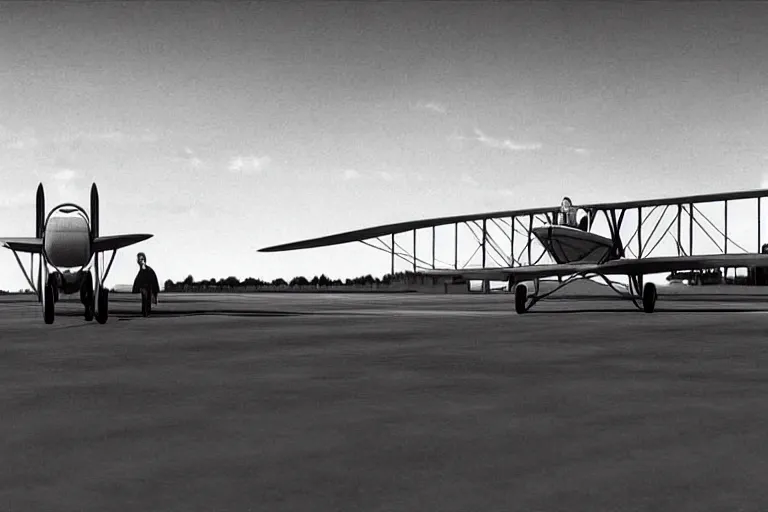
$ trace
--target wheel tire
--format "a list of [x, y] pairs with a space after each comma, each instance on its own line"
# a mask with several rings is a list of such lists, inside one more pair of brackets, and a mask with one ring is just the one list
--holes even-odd
[[528, 287], [524, 284], [518, 284], [515, 288], [515, 309], [518, 314], [522, 314], [526, 312], [526, 307], [528, 296]]
[[657, 291], [656, 287], [654, 283], [645, 283], [643, 290], [643, 309], [645, 313], [651, 313], [654, 311], [657, 298]]
[[94, 319], [94, 305], [95, 307], [93, 296], [93, 292], [89, 292], [91, 293], [86, 293], [83, 299], [84, 305], [85, 310], [84, 315], [85, 320], [89, 322]]
[[87, 282], [83, 284], [83, 287], [81, 291], [81, 301], [85, 309], [84, 313], [84, 317], [86, 321], [91, 322], [94, 318], [94, 293], [92, 287], [92, 283], [89, 279]]
[[53, 324], [55, 317], [55, 299], [54, 292], [55, 288], [49, 284], [45, 286], [44, 299], [44, 307], [43, 311], [44, 321], [47, 324]]
[[97, 305], [96, 318], [99, 324], [104, 324], [108, 321], [108, 290], [106, 289], [100, 288], [97, 294]]

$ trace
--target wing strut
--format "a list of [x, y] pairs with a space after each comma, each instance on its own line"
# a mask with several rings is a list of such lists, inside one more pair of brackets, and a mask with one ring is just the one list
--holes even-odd
[[[104, 273], [103, 277], [100, 278], [101, 283], [104, 283], [109, 274], [110, 269], [113, 262], [115, 258], [117, 252], [117, 248], [112, 251], [111, 257]], [[104, 260], [103, 257], [103, 252], [102, 254], [102, 264]]]
[[[17, 262], [25, 277], [31, 288], [35, 294], [40, 294], [37, 288], [28, 274], [16, 251], [12, 249], [11, 250]], [[34, 272], [33, 271], [33, 263], [31, 263], [30, 267], [30, 273]]]

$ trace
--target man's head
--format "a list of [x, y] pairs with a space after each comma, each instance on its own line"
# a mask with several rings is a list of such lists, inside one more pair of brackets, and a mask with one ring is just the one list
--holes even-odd
[[146, 257], [144, 253], [143, 252], [139, 252], [137, 255], [137, 264], [141, 266], [145, 264], [146, 264]]
[[566, 196], [567, 197], [564, 197], [561, 203], [561, 208], [563, 211], [567, 211], [571, 209], [572, 205], [570, 198]]

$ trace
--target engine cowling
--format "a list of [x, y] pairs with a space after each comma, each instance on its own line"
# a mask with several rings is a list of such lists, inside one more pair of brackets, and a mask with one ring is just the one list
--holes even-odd
[[91, 243], [88, 222], [84, 217], [77, 215], [68, 215], [66, 216], [51, 216], [46, 223], [44, 238], [44, 247], [48, 261], [55, 266], [63, 268], [82, 267], [88, 264], [91, 258]]

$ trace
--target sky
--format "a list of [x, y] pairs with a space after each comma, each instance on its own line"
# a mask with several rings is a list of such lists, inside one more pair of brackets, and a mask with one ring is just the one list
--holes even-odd
[[[131, 283], [136, 273], [135, 252], [144, 251], [160, 279], [251, 277], [270, 279], [324, 274], [341, 278], [389, 272], [389, 256], [359, 244], [284, 253], [257, 253], [258, 248], [369, 226], [428, 217], [559, 204], [565, 194], [578, 203], [638, 199], [768, 187], [768, 61], [768, 4], [755, 2], [506, 2], [291, 2], [150, 2], [1, 2], [0, 15], [0, 236], [34, 236], [34, 189], [44, 183], [48, 208], [65, 201], [87, 206], [90, 183], [97, 182], [101, 197], [101, 234], [153, 233], [153, 239], [118, 252], [107, 285]], [[0, 289], [27, 287], [10, 250], [0, 251]], [[730, 211], [730, 227], [756, 222], [747, 206]], [[447, 235], [437, 245], [452, 255], [453, 240]]]

